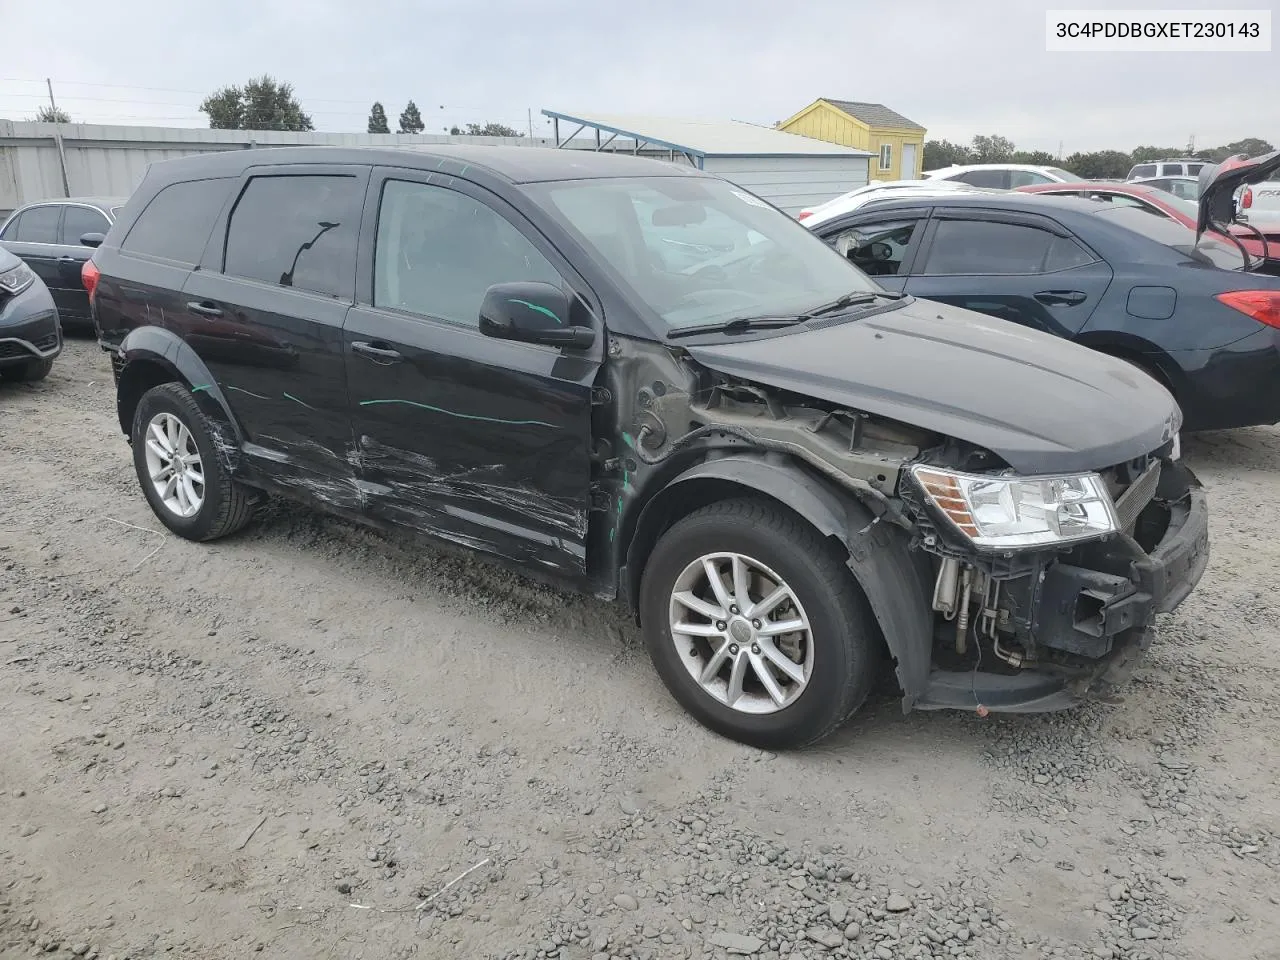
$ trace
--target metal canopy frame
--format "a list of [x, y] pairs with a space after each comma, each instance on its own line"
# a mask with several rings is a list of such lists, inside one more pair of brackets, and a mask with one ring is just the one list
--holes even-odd
[[[668, 150], [670, 160], [674, 161], [676, 154], [683, 156], [691, 166], [703, 170], [706, 154], [690, 147], [652, 138], [646, 137], [639, 133], [544, 109], [541, 113], [552, 120], [554, 137], [557, 148], [563, 149], [582, 131], [589, 128], [594, 131], [595, 143], [594, 151], [600, 152], [620, 135], [631, 138], [633, 143], [632, 155], [638, 155], [640, 150], [650, 145]], [[579, 125], [566, 139], [560, 136], [560, 120]], [[609, 134], [608, 139], [602, 141], [601, 136], [603, 132]]]

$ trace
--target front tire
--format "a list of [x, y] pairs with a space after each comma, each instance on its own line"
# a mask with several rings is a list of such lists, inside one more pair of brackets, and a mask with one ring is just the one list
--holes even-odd
[[52, 370], [53, 358], [34, 359], [10, 366], [0, 367], [0, 377], [15, 382], [35, 382], [45, 379]]
[[253, 504], [252, 492], [234, 479], [218, 455], [214, 430], [185, 385], [171, 381], [148, 390], [138, 402], [132, 429], [133, 460], [140, 485], [156, 517], [173, 532], [192, 541], [206, 541], [224, 537], [242, 528], [251, 519]]
[[763, 500], [738, 499], [714, 503], [685, 517], [664, 534], [652, 552], [642, 578], [640, 604], [645, 643], [654, 666], [674, 698], [705, 726], [730, 739], [765, 749], [789, 749], [815, 742], [830, 734], [864, 703], [876, 673], [877, 630], [866, 600], [845, 563], [842, 551], [792, 512]]

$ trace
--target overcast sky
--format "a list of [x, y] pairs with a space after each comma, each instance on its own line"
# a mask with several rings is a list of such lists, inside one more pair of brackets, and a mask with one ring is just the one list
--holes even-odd
[[[419, 103], [429, 134], [455, 123], [499, 121], [526, 131], [527, 110], [533, 109], [535, 134], [550, 135], [540, 109], [650, 114], [774, 123], [821, 96], [883, 103], [928, 128], [928, 137], [965, 141], [977, 133], [1001, 133], [1026, 150], [1128, 149], [1140, 144], [1213, 146], [1252, 135], [1280, 143], [1280, 100], [1275, 95], [1280, 53], [1217, 54], [1049, 53], [1044, 50], [1046, 6], [1024, 0], [926, 0], [892, 3], [857, 0], [651, 0], [641, 3], [588, 0], [361, 0], [224, 0], [196, 5], [172, 0], [65, 0], [35, 3], [6, 0], [3, 5], [4, 56], [0, 71], [0, 118], [29, 119], [44, 99], [44, 78], [51, 77], [58, 102], [75, 120], [180, 126], [208, 125], [196, 108], [204, 92], [266, 72], [291, 83], [319, 130], [362, 131], [373, 100], [385, 103], [392, 125], [408, 98]], [[1267, 8], [1274, 0], [1095, 3], [1096, 7]]]

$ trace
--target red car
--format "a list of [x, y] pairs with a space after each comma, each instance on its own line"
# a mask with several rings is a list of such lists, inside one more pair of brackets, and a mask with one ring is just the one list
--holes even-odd
[[[1196, 231], [1199, 205], [1159, 189], [1138, 184], [1078, 182], [1020, 186], [1016, 191], [1059, 196], [1076, 196], [1106, 202], [1136, 206], [1153, 214], [1174, 220]], [[1267, 248], [1264, 254], [1264, 244], [1250, 228], [1241, 224], [1231, 224], [1230, 232], [1242, 242], [1251, 259], [1269, 261], [1263, 271], [1270, 273], [1280, 272], [1280, 230], [1268, 230], [1263, 233], [1267, 240]], [[1206, 231], [1220, 237], [1218, 231]]]

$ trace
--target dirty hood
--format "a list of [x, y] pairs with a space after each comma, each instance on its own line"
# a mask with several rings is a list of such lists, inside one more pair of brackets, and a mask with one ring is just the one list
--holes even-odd
[[1154, 451], [1172, 437], [1181, 426], [1181, 413], [1168, 391], [1131, 365], [1052, 336], [966, 310], [917, 299], [877, 315], [764, 339], [688, 346], [689, 355], [712, 370], [911, 424], [985, 447], [1023, 474], [1084, 471], [1108, 467]]
[[1280, 151], [1274, 151], [1252, 159], [1243, 154], [1231, 157], [1219, 164], [1202, 168], [1198, 178], [1199, 196], [1198, 206], [1197, 239], [1215, 224], [1228, 224], [1234, 219], [1235, 213], [1233, 194], [1239, 187], [1263, 181], [1280, 168]]

